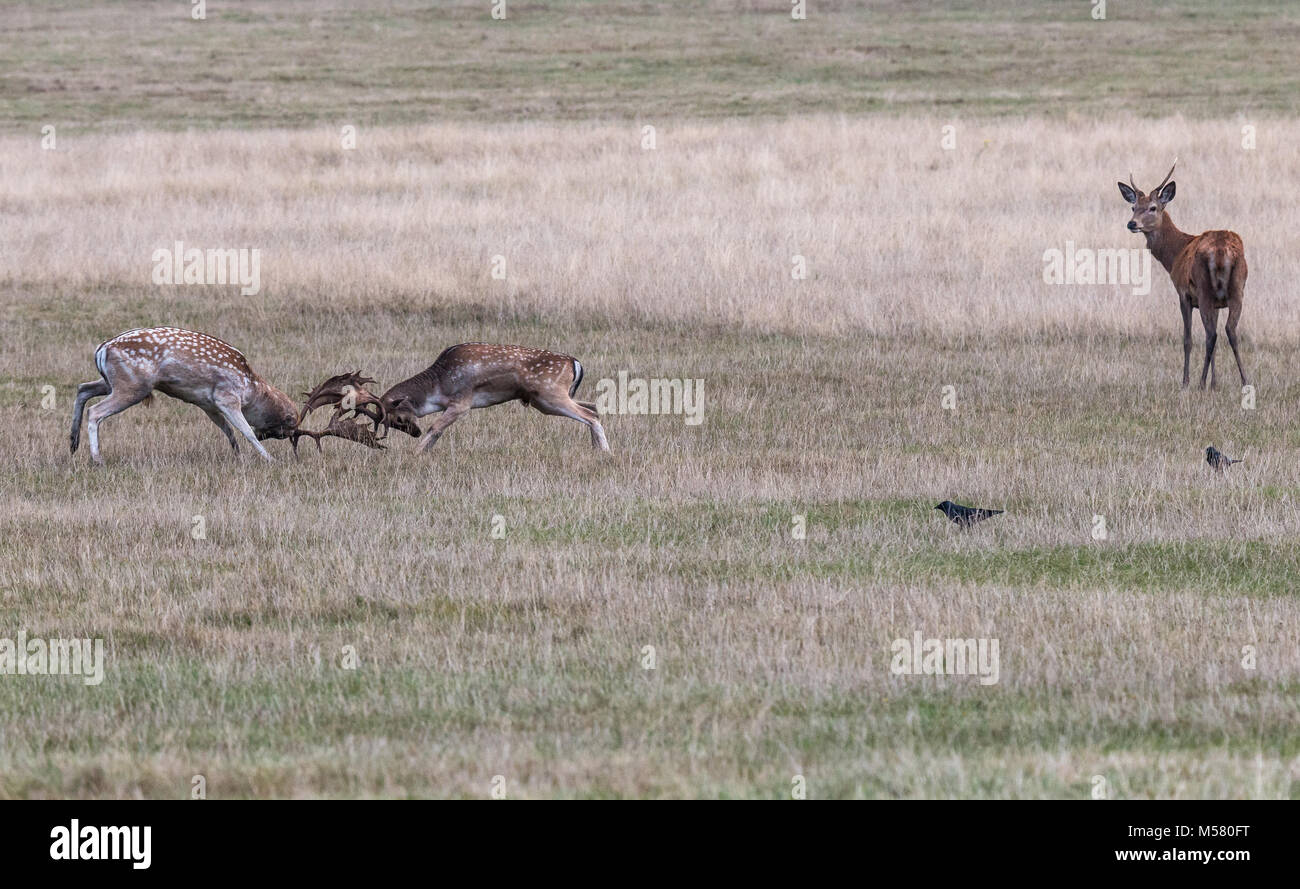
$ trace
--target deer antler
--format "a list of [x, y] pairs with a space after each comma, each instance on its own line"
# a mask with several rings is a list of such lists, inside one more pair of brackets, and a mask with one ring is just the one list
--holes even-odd
[[[386, 412], [381, 401], [365, 388], [375, 380], [356, 371], [329, 377], [308, 394], [297, 419], [297, 427], [291, 435], [291, 443], [296, 456], [299, 439], [304, 436], [312, 438], [321, 451], [321, 438], [333, 436], [356, 442], [374, 449], [385, 449], [379, 440], [387, 434]], [[320, 407], [329, 405], [335, 406], [325, 430], [315, 431], [303, 428], [302, 424], [310, 413]], [[372, 428], [367, 428], [359, 415], [371, 420]], [[348, 414], [359, 417], [354, 421], [347, 421]], [[384, 434], [378, 434], [382, 425]]]
[[373, 449], [385, 449], [373, 430], [368, 428], [361, 420], [349, 421], [343, 419], [343, 411], [336, 408], [326, 429], [319, 431], [315, 431], [299, 428], [291, 434], [291, 445], [296, 456], [299, 438], [305, 436], [313, 439], [319, 452], [321, 448], [320, 439], [331, 436], [342, 438], [362, 444]]
[[[305, 393], [306, 399], [298, 420], [299, 424], [313, 411], [319, 407], [332, 404], [336, 406], [336, 415], [346, 414], [350, 411], [354, 414], [362, 414], [371, 420], [374, 432], [378, 432], [385, 419], [385, 412], [382, 402], [364, 387], [377, 381], [365, 377], [358, 371], [331, 376], [309, 393]], [[345, 401], [349, 402], [347, 407], [337, 407]]]
[[1152, 195], [1158, 195], [1165, 184], [1167, 184], [1173, 175], [1178, 159], [1176, 156], [1174, 163], [1171, 167], [1170, 170], [1162, 182], [1153, 190]]

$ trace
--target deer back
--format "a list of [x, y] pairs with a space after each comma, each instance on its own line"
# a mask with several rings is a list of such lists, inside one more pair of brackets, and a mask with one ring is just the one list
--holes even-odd
[[243, 354], [229, 344], [209, 335], [172, 327], [154, 327], [129, 331], [105, 342], [96, 350], [95, 361], [101, 373], [115, 389], [123, 386], [148, 388], [193, 404], [208, 407], [218, 396], [236, 400], [244, 406], [261, 396], [268, 396], [278, 403], [278, 391], [264, 382], [252, 369]]

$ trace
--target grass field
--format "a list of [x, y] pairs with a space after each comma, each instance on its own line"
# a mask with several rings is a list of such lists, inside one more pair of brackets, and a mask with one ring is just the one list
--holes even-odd
[[[0, 677], [0, 797], [186, 797], [200, 773], [210, 796], [488, 796], [501, 775], [510, 797], [788, 797], [798, 775], [812, 797], [998, 797], [1255, 798], [1300, 796], [1300, 444], [1294, 364], [1300, 211], [1287, 196], [1300, 171], [1300, 127], [1282, 54], [1296, 22], [1286, 7], [1169, 4], [1141, 21], [1090, 22], [1082, 4], [987, 4], [929, 12], [918, 4], [829, 5], [828, 19], [791, 24], [784, 4], [711, 4], [684, 23], [679, 7], [518, 3], [509, 35], [467, 38], [494, 25], [477, 6], [371, 8], [252, 4], [211, 11], [199, 38], [170, 41], [179, 5], [0, 6], [31, 37], [6, 46], [0, 104], [0, 637], [104, 637], [109, 656], [102, 686], [66, 677]], [[66, 453], [71, 400], [101, 339], [152, 323], [199, 328], [242, 348], [254, 367], [292, 395], [356, 366], [389, 385], [427, 366], [445, 345], [470, 340], [526, 343], [579, 356], [588, 380], [629, 376], [703, 379], [704, 423], [673, 416], [607, 415], [611, 455], [593, 453], [582, 426], [511, 405], [473, 412], [425, 456], [406, 438], [380, 453], [327, 439], [323, 456], [272, 442], [275, 464], [235, 456], [198, 410], [163, 397], [103, 424], [104, 468]], [[1180, 391], [1180, 323], [1171, 285], [1157, 264], [1145, 296], [1124, 286], [1045, 284], [1044, 251], [1140, 247], [1114, 181], [1153, 185], [1179, 155], [1174, 221], [1189, 231], [1228, 226], [1243, 235], [1251, 267], [1241, 332], [1257, 398], [1247, 409], [1221, 337], [1218, 392]], [[262, 290], [152, 284], [152, 251], [174, 243], [261, 250]], [[891, 642], [923, 635], [1000, 640], [1000, 681], [892, 674]], [[1154, 68], [1184, 38], [1215, 47], [1213, 110], [1189, 68], [1161, 88], [1118, 67]], [[1151, 55], [1114, 43], [1005, 42], [1025, 20], [1062, 42], [1084, 27], [1150, 36]], [[964, 533], [931, 508], [946, 497], [1008, 512]], [[1248, 461], [1219, 477], [1201, 457], [1209, 443]], [[822, 29], [810, 47], [762, 36], [785, 25]], [[353, 80], [337, 78], [320, 47], [345, 45]], [[183, 90], [229, 71], [224, 90], [186, 103]], [[837, 68], [864, 36], [892, 49]], [[917, 74], [906, 88], [874, 67], [907, 63]], [[1156, 92], [1169, 100], [1155, 118], [1135, 115]], [[204, 60], [191, 82], [174, 74], [184, 58]], [[358, 125], [356, 150], [341, 149], [342, 124]], [[58, 126], [57, 149], [41, 149], [43, 123]]]
[[793, 21], [788, 0], [665, 0], [653, 3], [600, 0], [507, 0], [507, 19], [492, 19], [493, 0], [395, 0], [385, 3], [296, 0], [207, 3], [207, 19], [194, 22], [184, 1], [93, 3], [71, 0], [0, 3], [9, 39], [0, 45], [0, 126], [33, 129], [50, 122], [78, 129], [163, 129], [404, 124], [438, 121], [732, 118], [796, 117], [815, 113], [1084, 114], [1122, 110], [1150, 114], [1181, 112], [1210, 120], [1245, 113], [1292, 113], [1300, 80], [1293, 49], [1300, 40], [1300, 9], [1286, 0], [1185, 0], [1160, 4], [1108, 2], [1105, 21], [1094, 20], [1091, 0], [808, 0], [805, 20]]

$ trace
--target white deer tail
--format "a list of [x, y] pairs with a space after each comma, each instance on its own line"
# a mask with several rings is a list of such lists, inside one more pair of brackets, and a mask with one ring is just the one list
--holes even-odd
[[576, 393], [584, 375], [584, 371], [580, 362], [575, 358], [573, 361], [574, 381], [569, 390], [569, 395], [571, 399]]
[[94, 360], [99, 373], [107, 380], [105, 359], [107, 346], [110, 341], [105, 341], [98, 346], [94, 354]]

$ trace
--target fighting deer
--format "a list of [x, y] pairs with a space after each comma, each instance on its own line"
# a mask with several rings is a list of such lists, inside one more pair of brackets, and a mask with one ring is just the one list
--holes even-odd
[[1171, 181], [1176, 161], [1165, 178], [1149, 195], [1136, 188], [1131, 174], [1129, 183], [1117, 183], [1123, 198], [1133, 206], [1133, 215], [1127, 226], [1130, 231], [1144, 233], [1147, 247], [1169, 274], [1179, 297], [1184, 329], [1184, 356], [1183, 387], [1188, 387], [1191, 344], [1191, 311], [1199, 309], [1206, 336], [1206, 354], [1200, 385], [1203, 390], [1209, 373], [1211, 389], [1215, 388], [1214, 354], [1217, 337], [1218, 310], [1227, 308], [1226, 333], [1235, 357], [1243, 387], [1250, 384], [1239, 353], [1237, 333], [1247, 275], [1247, 266], [1242, 239], [1235, 232], [1222, 230], [1207, 231], [1196, 236], [1180, 231], [1164, 209], [1175, 196], [1176, 183]]
[[380, 406], [388, 424], [408, 423], [434, 412], [442, 412], [421, 437], [419, 451], [428, 451], [455, 421], [471, 410], [516, 400], [545, 414], [563, 416], [582, 422], [589, 428], [593, 449], [610, 450], [594, 404], [573, 400], [584, 374], [581, 363], [573, 357], [548, 351], [517, 346], [468, 343], [446, 348], [428, 369], [388, 389], [380, 398]]
[[92, 461], [102, 465], [98, 434], [100, 422], [152, 396], [156, 391], [200, 407], [227, 438], [233, 450], [238, 452], [238, 431], [268, 463], [272, 459], [260, 440], [292, 438], [296, 453], [297, 436], [307, 433], [318, 439], [330, 434], [374, 447], [380, 447], [372, 432], [358, 425], [331, 422], [330, 428], [318, 434], [299, 430], [300, 414], [296, 403], [252, 370], [243, 354], [218, 338], [170, 326], [130, 330], [99, 345], [93, 357], [102, 379], [80, 384], [75, 401], [70, 436], [71, 453], [78, 449], [83, 412], [88, 399], [108, 396], [90, 407], [87, 427]]

